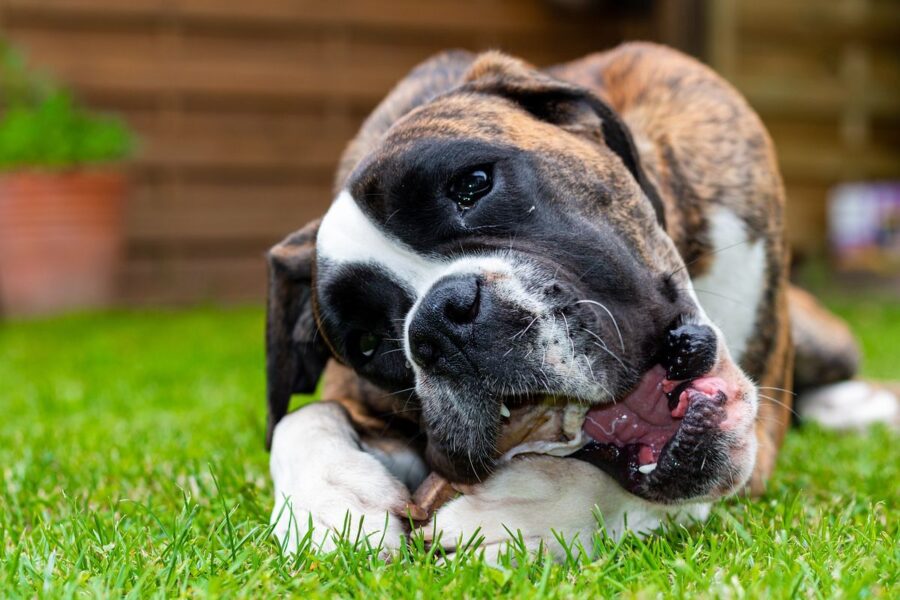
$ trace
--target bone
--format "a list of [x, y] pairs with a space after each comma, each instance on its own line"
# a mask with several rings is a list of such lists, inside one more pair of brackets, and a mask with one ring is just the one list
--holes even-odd
[[[498, 444], [501, 462], [523, 454], [545, 454], [564, 456], [575, 451], [583, 445], [582, 426], [587, 407], [578, 404], [558, 402], [550, 397], [539, 402], [510, 409], [510, 415], [504, 424]], [[465, 491], [465, 486], [455, 485], [433, 471], [413, 493], [413, 502], [427, 514], [428, 519], [445, 504]]]
[[540, 402], [521, 406], [513, 409], [507, 423], [503, 427], [498, 445], [503, 460], [508, 460], [518, 455], [527, 454], [547, 454], [557, 456], [569, 455], [583, 445], [583, 435], [581, 430], [588, 407], [574, 402], [562, 402], [552, 398], [546, 398]]
[[457, 491], [449, 481], [435, 472], [431, 472], [413, 494], [413, 502], [424, 511], [425, 517], [423, 520], [429, 520], [435, 511], [452, 499], [459, 495]]

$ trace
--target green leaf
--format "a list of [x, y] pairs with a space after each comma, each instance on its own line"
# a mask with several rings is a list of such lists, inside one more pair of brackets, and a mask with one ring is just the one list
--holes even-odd
[[66, 168], [84, 165], [117, 161], [127, 158], [134, 148], [133, 134], [123, 122], [116, 118], [87, 111], [76, 103], [70, 93], [51, 84], [44, 78], [28, 70], [22, 57], [0, 39], [0, 171], [32, 167]]

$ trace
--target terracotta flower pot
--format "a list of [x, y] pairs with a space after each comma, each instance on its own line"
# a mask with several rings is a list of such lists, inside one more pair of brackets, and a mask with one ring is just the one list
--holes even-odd
[[0, 312], [6, 315], [32, 315], [108, 305], [113, 298], [115, 281], [120, 261], [122, 241], [122, 218], [125, 188], [124, 175], [103, 171], [72, 171], [68, 172], [16, 172], [0, 174]]

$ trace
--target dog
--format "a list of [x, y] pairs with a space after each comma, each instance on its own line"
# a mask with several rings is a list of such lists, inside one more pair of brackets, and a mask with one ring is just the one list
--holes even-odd
[[[897, 420], [897, 397], [865, 382], [846, 383], [858, 368], [858, 350], [849, 329], [807, 294], [791, 286], [783, 210], [785, 195], [771, 140], [760, 120], [739, 93], [706, 66], [672, 49], [648, 43], [631, 43], [542, 71], [503, 53], [446, 52], [417, 66], [370, 115], [339, 161], [333, 204], [323, 216], [270, 250], [267, 328], [268, 432], [275, 492], [274, 533], [289, 550], [309, 535], [324, 551], [335, 547], [334, 531], [361, 531], [390, 550], [403, 542], [413, 519], [427, 519], [410, 495], [430, 471], [437, 472], [465, 492], [439, 509], [421, 530], [448, 547], [479, 530], [486, 549], [501, 549], [513, 530], [529, 547], [561, 552], [556, 535], [589, 548], [600, 514], [607, 534], [647, 533], [665, 522], [703, 520], [715, 500], [745, 489], [762, 493], [791, 419], [793, 391], [816, 390], [809, 413], [834, 424]], [[577, 436], [553, 452], [531, 452], [511, 458], [497, 448], [511, 411], [549, 396], [581, 408]], [[312, 393], [322, 378], [322, 400], [286, 415], [292, 393]]]

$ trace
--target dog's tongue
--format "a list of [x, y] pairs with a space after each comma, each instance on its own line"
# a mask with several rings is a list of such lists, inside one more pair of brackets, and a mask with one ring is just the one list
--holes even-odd
[[644, 375], [636, 388], [621, 401], [592, 409], [587, 414], [584, 426], [585, 433], [598, 442], [609, 443], [622, 447], [632, 444], [642, 444], [639, 459], [642, 464], [655, 462], [662, 448], [671, 437], [678, 426], [678, 422], [673, 417], [663, 385], [667, 372], [660, 366], [656, 366]]

